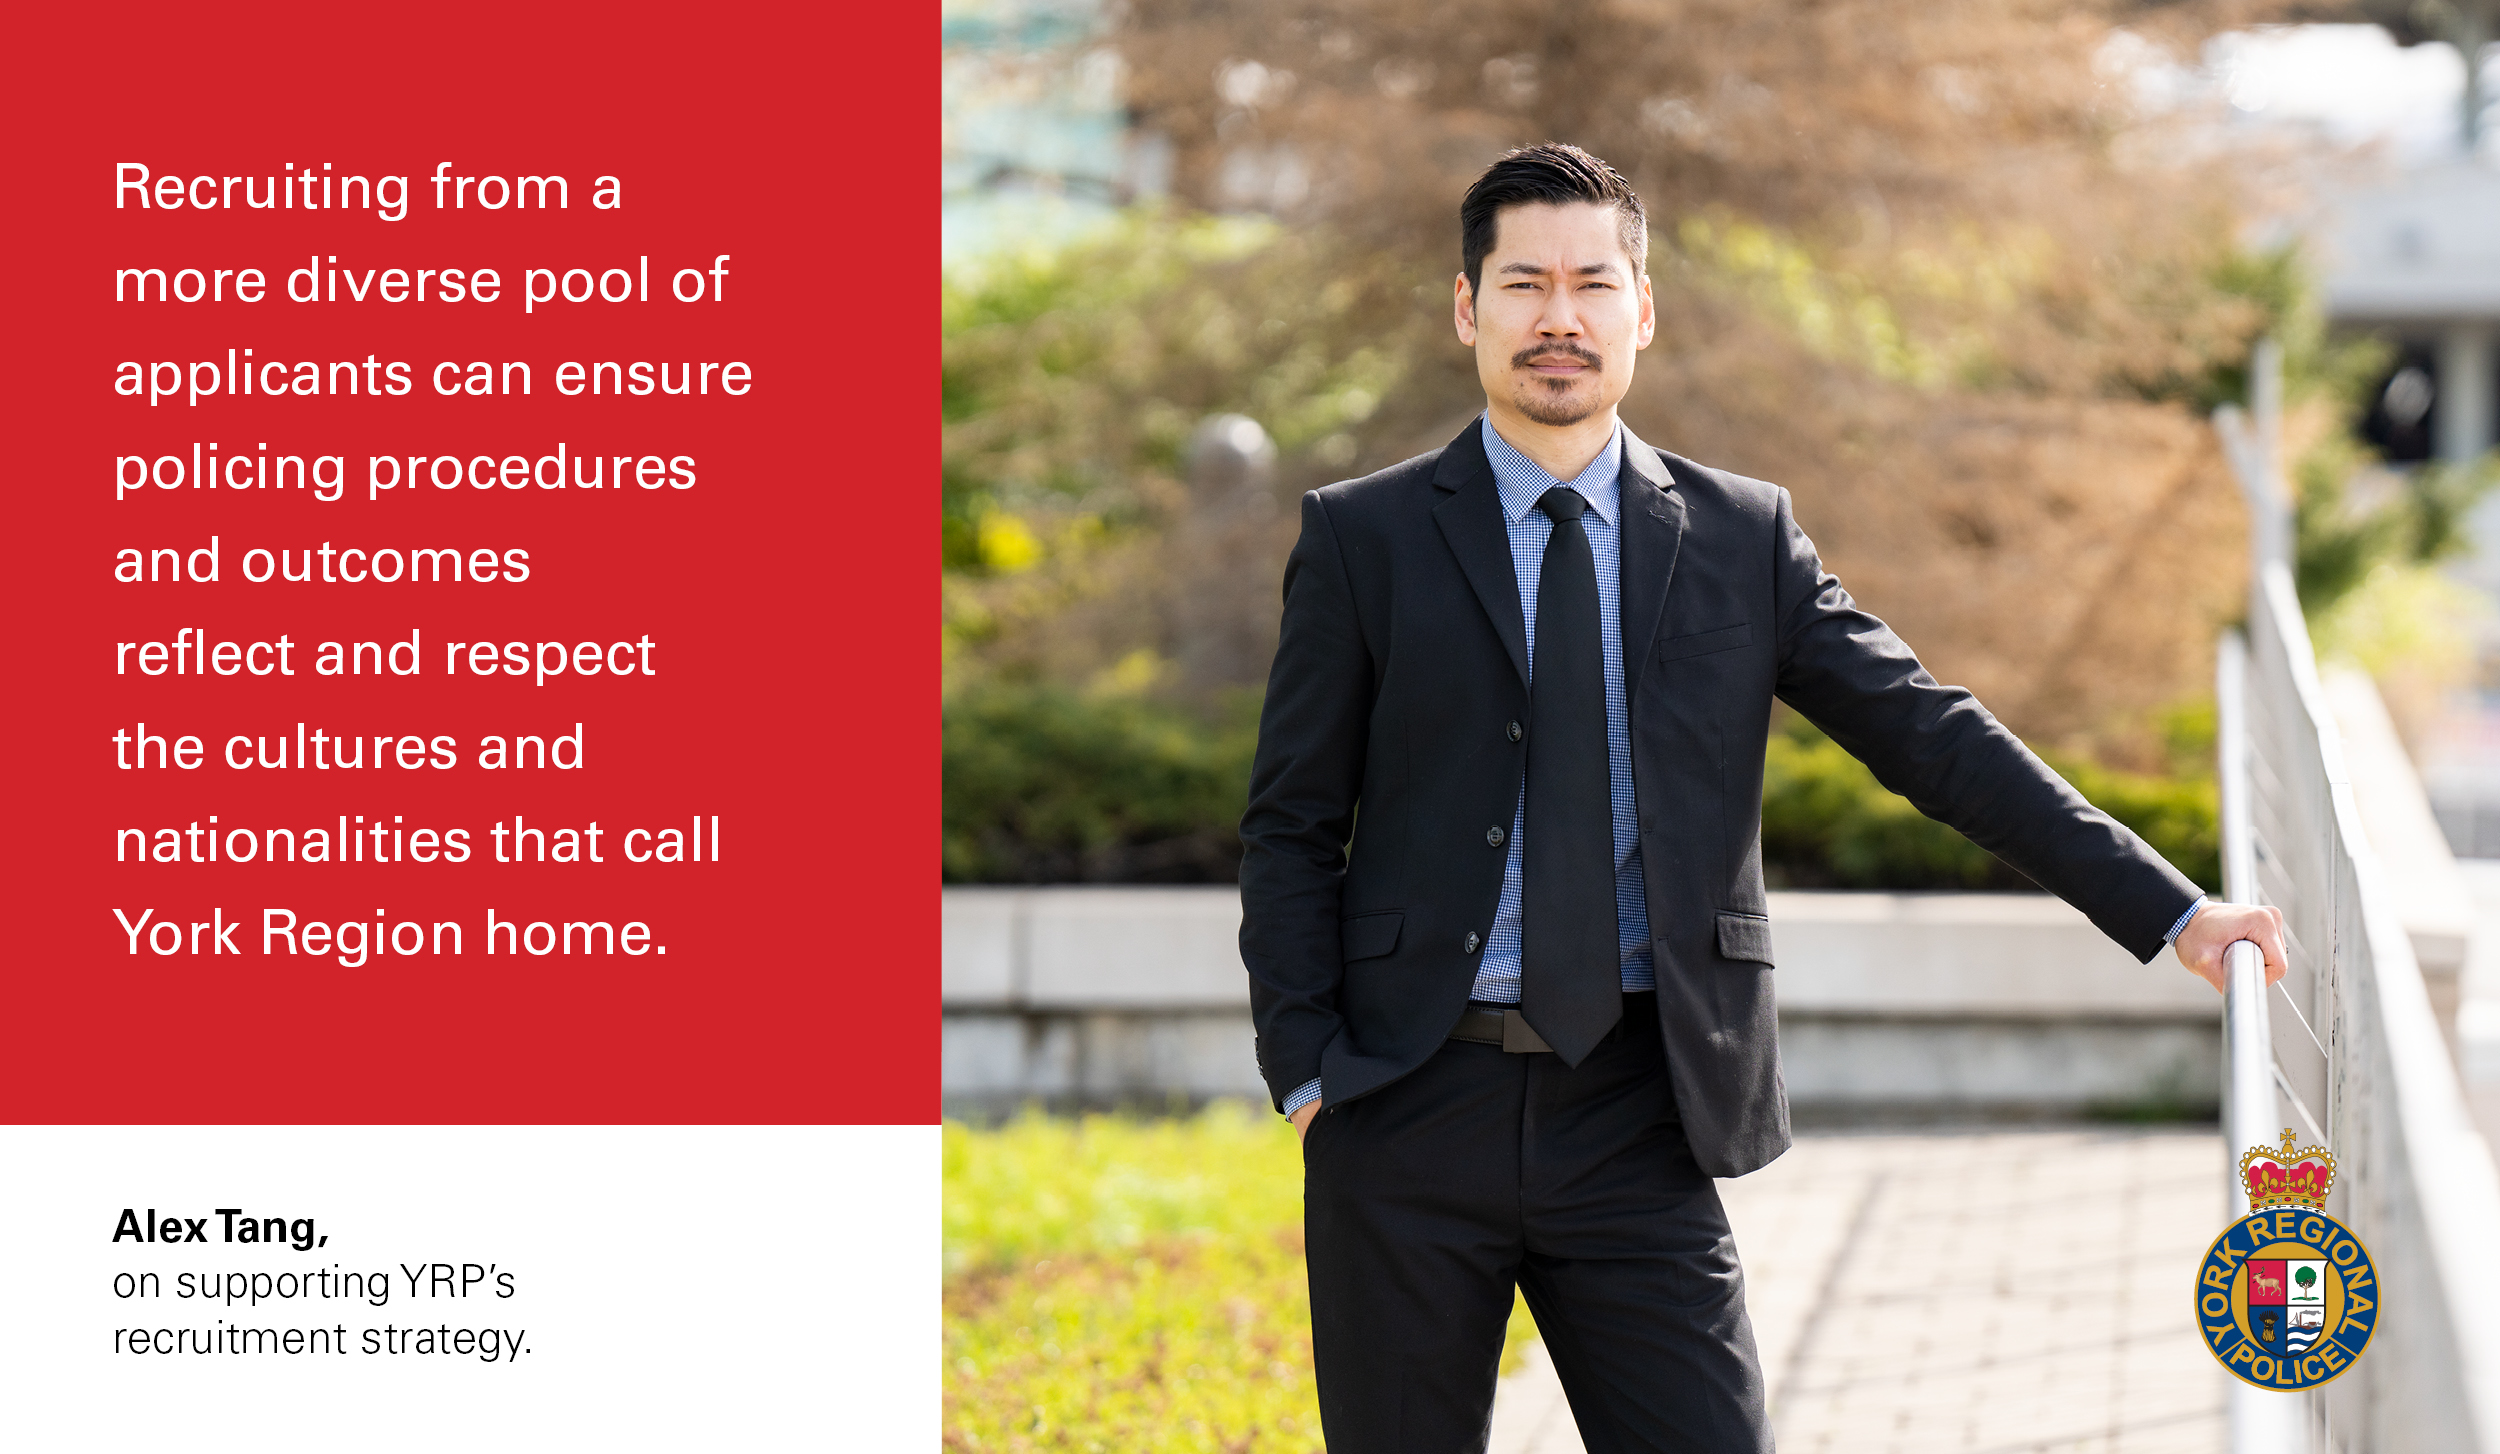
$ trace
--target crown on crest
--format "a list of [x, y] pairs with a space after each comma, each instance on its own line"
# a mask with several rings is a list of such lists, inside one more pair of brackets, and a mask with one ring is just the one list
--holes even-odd
[[2323, 1211], [2335, 1174], [2334, 1158], [2321, 1146], [2294, 1148], [2294, 1132], [2286, 1127], [2279, 1148], [2254, 1147], [2241, 1158], [2241, 1177], [2249, 1198], [2251, 1213], [2279, 1207], [2292, 1207]]

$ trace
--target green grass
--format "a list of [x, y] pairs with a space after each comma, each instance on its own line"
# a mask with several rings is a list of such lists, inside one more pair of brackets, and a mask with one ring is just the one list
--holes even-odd
[[1192, 1117], [1166, 1118], [1093, 1115], [1071, 1119], [1028, 1112], [997, 1128], [984, 1130], [951, 1123], [944, 1128], [945, 1254], [947, 1274], [1013, 1268], [1062, 1253], [1115, 1253], [1135, 1250], [1151, 1239], [1237, 1237], [1301, 1225], [1301, 1162], [1295, 1135], [1282, 1118], [1235, 1103], [1219, 1103]]
[[[1302, 1251], [1300, 1154], [1290, 1126], [1264, 1109], [1221, 1103], [1189, 1118], [1051, 1117], [1031, 1112], [992, 1130], [949, 1124], [944, 1131], [945, 1304], [944, 1447], [951, 1450], [1204, 1454], [1318, 1454], [1322, 1447], [1312, 1376], [1307, 1288]], [[1533, 1330], [1522, 1305], [1514, 1312], [1504, 1358], [1509, 1368]]]

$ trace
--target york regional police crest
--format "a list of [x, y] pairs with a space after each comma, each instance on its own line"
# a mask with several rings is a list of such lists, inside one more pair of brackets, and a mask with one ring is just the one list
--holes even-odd
[[2369, 1256], [2358, 1238], [2323, 1210], [2335, 1171], [2333, 1158], [2322, 1147], [2293, 1148], [2293, 1133], [2286, 1129], [2279, 1148], [2253, 1148], [2242, 1158], [2241, 1171], [2252, 1211], [2217, 1238], [2203, 1260], [2195, 1291], [2199, 1324], [2209, 1348], [2227, 1370], [2252, 1385], [2279, 1391], [2296, 1391], [2328, 1383], [2360, 1357], [2374, 1329], [2379, 1288]]

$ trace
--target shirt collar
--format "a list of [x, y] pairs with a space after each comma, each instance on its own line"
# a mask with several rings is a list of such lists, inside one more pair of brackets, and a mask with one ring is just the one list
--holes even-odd
[[[1497, 490], [1508, 522], [1518, 523], [1533, 510], [1539, 497], [1561, 482], [1505, 441], [1491, 424], [1489, 413], [1481, 419], [1482, 440], [1497, 483]], [[1623, 428], [1619, 419], [1608, 443], [1576, 478], [1567, 483], [1587, 499], [1590, 506], [1610, 528], [1618, 525]]]

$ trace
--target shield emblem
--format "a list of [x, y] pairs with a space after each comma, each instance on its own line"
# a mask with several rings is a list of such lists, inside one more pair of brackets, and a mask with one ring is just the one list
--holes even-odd
[[2250, 1338], [2263, 1350], [2274, 1357], [2298, 1356], [2308, 1351], [2324, 1333], [2328, 1268], [2323, 1260], [2279, 1259], [2250, 1259], [2246, 1264], [2247, 1289], [2246, 1308]]
[[2287, 1351], [2289, 1328], [2287, 1297], [2290, 1285], [2284, 1259], [2250, 1259], [2246, 1265], [2247, 1292], [2246, 1311], [2249, 1334], [2253, 1342], [2267, 1353], [2279, 1358]]

